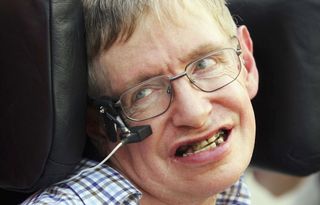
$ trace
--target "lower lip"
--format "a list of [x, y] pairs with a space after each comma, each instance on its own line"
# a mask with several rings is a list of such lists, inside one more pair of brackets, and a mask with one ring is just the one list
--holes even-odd
[[230, 131], [229, 135], [226, 141], [220, 145], [213, 149], [197, 153], [189, 156], [183, 157], [174, 157], [174, 160], [179, 163], [182, 163], [188, 165], [188, 164], [193, 165], [203, 165], [211, 163], [216, 163], [220, 161], [225, 158], [225, 156], [229, 153], [230, 149], [231, 131]]

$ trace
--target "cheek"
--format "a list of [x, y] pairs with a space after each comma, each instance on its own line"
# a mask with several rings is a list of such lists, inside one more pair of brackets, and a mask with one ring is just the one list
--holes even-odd
[[253, 152], [255, 139], [256, 126], [255, 122], [255, 118], [250, 98], [247, 97], [239, 103], [239, 109], [241, 109], [239, 116], [240, 121], [239, 122], [240, 133], [239, 133], [241, 137], [238, 140], [238, 144], [237, 151], [244, 154], [243, 158], [248, 160], [248, 164], [250, 160]]
[[221, 120], [226, 115], [231, 115], [237, 125], [239, 132], [246, 144], [245, 145], [249, 147], [253, 146], [255, 135], [256, 127], [255, 122], [255, 118], [251, 101], [248, 93], [245, 87], [241, 81], [236, 81], [226, 87], [225, 91], [221, 90], [221, 95], [222, 97], [216, 98], [220, 100], [215, 102], [213, 113], [216, 109], [216, 113], [222, 113]]
[[142, 125], [150, 125], [152, 130], [152, 134], [140, 142], [127, 145], [127, 154], [131, 156], [133, 161], [136, 163], [143, 164], [147, 164], [151, 162], [153, 163], [160, 157], [161, 149], [162, 148], [164, 143], [162, 141], [163, 130], [159, 124], [160, 123], [146, 123]]
[[151, 136], [147, 139], [142, 142], [131, 144], [126, 145], [118, 150], [118, 152], [114, 155], [116, 156], [112, 159], [113, 164], [120, 170], [128, 177], [133, 180], [137, 182], [136, 183], [140, 181], [140, 178], [142, 178], [141, 173], [146, 174], [150, 172], [150, 168], [152, 168], [155, 157], [155, 149], [151, 146], [149, 142], [151, 138]]
[[140, 142], [131, 144], [125, 145], [121, 151], [120, 149], [118, 154], [119, 158], [119, 162], [127, 164], [127, 168], [132, 169], [131, 166], [138, 170], [145, 172], [149, 170], [151, 171], [155, 169], [154, 167], [158, 166], [158, 164], [162, 164], [166, 160], [167, 154], [166, 154], [168, 149], [166, 145], [167, 145], [165, 141], [166, 137], [172, 134], [172, 128], [169, 132], [168, 117], [164, 114], [157, 117], [157, 118], [140, 122], [127, 122], [129, 126], [137, 126], [150, 125], [152, 130], [152, 134]]
[[[153, 135], [146, 139], [142, 142], [134, 144], [128, 145], [125, 148], [124, 152], [120, 153], [119, 157], [121, 157], [120, 161], [122, 170], [131, 179], [137, 183], [137, 185], [141, 187], [148, 186], [148, 184], [156, 182], [161, 183], [161, 178], [162, 180], [165, 173], [165, 156], [161, 150], [165, 150], [162, 147], [163, 143], [158, 141], [158, 135], [153, 134]], [[140, 183], [145, 181], [148, 180], [148, 183]]]

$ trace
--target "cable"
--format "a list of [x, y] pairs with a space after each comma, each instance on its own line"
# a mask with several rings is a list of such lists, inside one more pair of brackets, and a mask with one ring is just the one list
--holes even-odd
[[57, 184], [65, 183], [70, 181], [80, 176], [84, 173], [87, 172], [92, 171], [98, 168], [108, 160], [120, 147], [126, 144], [132, 143], [136, 143], [141, 141], [152, 134], [152, 130], [150, 126], [151, 125], [145, 125], [141, 126], [131, 127], [130, 130], [123, 124], [120, 124], [123, 122], [119, 120], [117, 120], [119, 124], [120, 125], [121, 125], [121, 131], [120, 135], [124, 135], [123, 136], [119, 138], [123, 138], [117, 146], [110, 152], [108, 156], [104, 158], [101, 162], [94, 166], [82, 170], [78, 173], [70, 178], [59, 182]]
[[98, 164], [92, 167], [87, 168], [82, 170], [78, 173], [70, 178], [65, 180], [63, 180], [57, 183], [58, 184], [65, 183], [70, 181], [76, 178], [77, 177], [81, 176], [83, 173], [87, 172], [92, 171], [98, 168], [108, 160], [122, 145], [126, 144], [126, 140], [125, 139], [123, 140], [110, 152], [108, 156], [107, 156]]

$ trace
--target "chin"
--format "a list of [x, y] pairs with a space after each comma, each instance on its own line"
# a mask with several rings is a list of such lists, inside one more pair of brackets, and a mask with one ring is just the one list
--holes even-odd
[[237, 152], [237, 157], [230, 155], [229, 157], [233, 159], [228, 162], [229, 163], [224, 164], [219, 167], [215, 171], [211, 173], [211, 176], [209, 176], [209, 179], [213, 179], [208, 181], [208, 185], [207, 189], [212, 190], [210, 194], [216, 194], [221, 192], [228, 188], [238, 181], [245, 171], [249, 165], [252, 154], [252, 152], [249, 151], [239, 159], [239, 153], [241, 153], [242, 152]]

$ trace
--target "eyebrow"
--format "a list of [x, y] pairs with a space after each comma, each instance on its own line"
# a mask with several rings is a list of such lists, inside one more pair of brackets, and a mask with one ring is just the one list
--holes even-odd
[[162, 72], [145, 72], [140, 75], [139, 75], [135, 78], [131, 78], [126, 84], [125, 88], [120, 91], [119, 90], [114, 93], [116, 99], [118, 99], [119, 98], [121, 94], [134, 87], [142, 83], [147, 80], [164, 74], [160, 73]]
[[203, 44], [197, 47], [192, 50], [187, 54], [181, 58], [179, 60], [184, 63], [186, 63], [186, 64], [195, 60], [207, 54], [212, 51], [219, 49], [221, 49], [221, 46], [210, 44], [212, 43], [206, 43], [208, 44]]
[[162, 71], [157, 71], [159, 72], [155, 72], [145, 73], [145, 72], [137, 77], [133, 82], [135, 82], [134, 84], [136, 85], [144, 82], [145, 81], [158, 76], [162, 75], [164, 74], [160, 72]]

